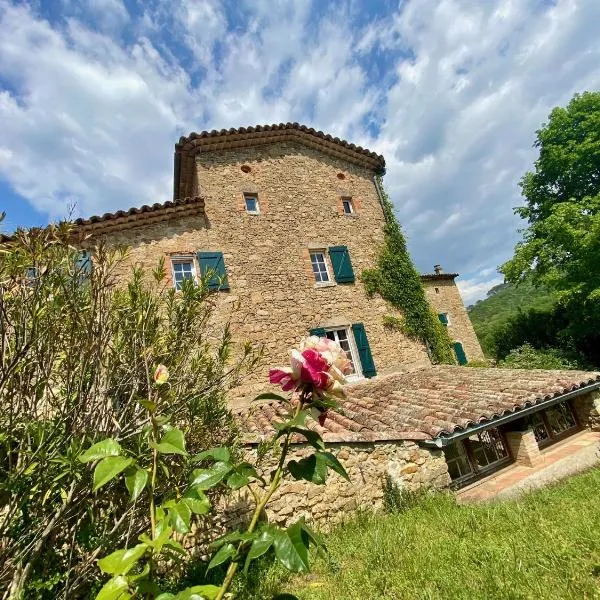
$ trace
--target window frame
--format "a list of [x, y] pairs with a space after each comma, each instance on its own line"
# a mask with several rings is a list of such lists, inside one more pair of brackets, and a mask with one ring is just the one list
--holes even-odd
[[[534, 417], [538, 417], [537, 427], [541, 427], [546, 437], [540, 440], [536, 435], [536, 442], [541, 450], [562, 440], [577, 432], [582, 428], [576, 412], [573, 408], [572, 403], [568, 400], [564, 400], [546, 408], [541, 410], [533, 414], [526, 418], [527, 426], [533, 429], [535, 436], [535, 427], [532, 421]], [[546, 412], [560, 405], [566, 406], [574, 422], [574, 425], [558, 433], [554, 433], [551, 422]]]
[[[353, 200], [351, 196], [342, 196], [341, 198], [343, 215], [349, 215], [347, 216], [355, 215], [356, 211]], [[346, 202], [348, 206], [350, 210], [350, 212], [346, 211]]]
[[[259, 198], [257, 193], [253, 193], [247, 192], [249, 193], [244, 193], [244, 204], [246, 213], [252, 215], [260, 215], [260, 207]], [[256, 210], [249, 210], [248, 205], [248, 200], [252, 200], [255, 202]]]
[[178, 287], [178, 284], [175, 273], [175, 264], [184, 264], [191, 263], [191, 268], [192, 278], [195, 286], [198, 284], [198, 273], [196, 267], [196, 261], [193, 255], [180, 255], [176, 256], [171, 256], [171, 273], [173, 288], [177, 291], [181, 291], [181, 287]]
[[353, 374], [346, 376], [347, 381], [353, 382], [365, 379], [362, 368], [360, 357], [352, 329], [350, 325], [346, 326], [328, 327], [324, 328], [325, 334], [325, 338], [327, 333], [334, 333], [335, 341], [339, 344], [339, 336], [337, 332], [341, 331], [345, 331], [350, 351], [350, 357], [355, 371]]
[[[328, 264], [327, 257], [327, 249], [309, 249], [309, 257], [315, 285], [319, 286], [323, 285], [327, 286], [335, 284], [335, 282], [332, 278], [331, 272]], [[327, 280], [323, 281], [317, 280], [317, 274], [315, 270], [315, 264], [313, 261], [313, 255], [318, 255], [316, 254], [320, 254], [325, 268], [325, 273], [327, 276]], [[320, 269], [318, 273], [322, 276]]]

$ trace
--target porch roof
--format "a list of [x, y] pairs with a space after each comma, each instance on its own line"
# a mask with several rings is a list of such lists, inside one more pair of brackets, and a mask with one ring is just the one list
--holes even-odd
[[[560, 370], [531, 370], [465, 367], [436, 365], [412, 371], [382, 376], [346, 386], [347, 398], [340, 402], [342, 413], [331, 413], [322, 427], [314, 421], [309, 421], [308, 426], [316, 430], [329, 442], [364, 442], [410, 440], [431, 440], [455, 435], [477, 425], [491, 424], [508, 415], [518, 416], [520, 412], [577, 391], [584, 393], [600, 384], [600, 372]], [[253, 443], [273, 432], [272, 423], [285, 419], [285, 407], [276, 402], [268, 402], [238, 411], [237, 416], [247, 443]]]

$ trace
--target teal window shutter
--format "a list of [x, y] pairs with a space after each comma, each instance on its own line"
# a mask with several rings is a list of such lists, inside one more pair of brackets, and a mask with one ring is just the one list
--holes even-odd
[[363, 375], [368, 378], [374, 377], [376, 374], [376, 370], [373, 358], [371, 352], [364, 325], [361, 323], [352, 324], [352, 330], [356, 346], [359, 354]]
[[227, 276], [224, 260], [222, 252], [197, 252], [198, 260], [200, 267], [200, 272], [202, 280], [206, 282], [208, 288], [212, 290], [229, 290], [229, 286]]
[[455, 341], [453, 344], [454, 351], [459, 365], [466, 365], [468, 362], [462, 343]]
[[335, 280], [339, 283], [351, 283], [355, 281], [355, 278], [347, 246], [334, 246], [329, 248], [329, 254], [333, 269]]
[[311, 336], [324, 337], [325, 337], [326, 333], [324, 328], [318, 327], [316, 328], [310, 329], [310, 331], [309, 332]]
[[86, 250], [80, 252], [76, 261], [76, 270], [80, 277], [85, 278], [90, 277], [92, 270], [92, 257], [90, 252]]
[[445, 326], [449, 325], [448, 324], [448, 318], [447, 313], [441, 313], [437, 315], [441, 323]]

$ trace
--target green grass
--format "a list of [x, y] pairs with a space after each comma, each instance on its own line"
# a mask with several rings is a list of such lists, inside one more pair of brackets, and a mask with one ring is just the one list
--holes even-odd
[[451, 495], [438, 494], [424, 498], [414, 507], [400, 514], [380, 515], [361, 515], [334, 530], [327, 538], [330, 555], [328, 561], [317, 560], [313, 574], [291, 578], [277, 567], [265, 567], [253, 576], [254, 584], [239, 597], [250, 600], [265, 600], [283, 592], [292, 593], [302, 600], [427, 599], [525, 599], [600, 598], [600, 469], [594, 469], [550, 488], [534, 492], [518, 500], [479, 505], [457, 505]]

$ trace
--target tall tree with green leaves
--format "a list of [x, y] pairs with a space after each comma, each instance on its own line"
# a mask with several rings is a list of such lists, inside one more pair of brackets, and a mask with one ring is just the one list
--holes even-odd
[[572, 313], [571, 330], [574, 335], [600, 334], [600, 207], [600, 92], [586, 92], [575, 95], [565, 108], [556, 107], [550, 114], [548, 122], [538, 131], [535, 144], [540, 153], [532, 171], [525, 174], [520, 183], [526, 205], [516, 209], [516, 213], [529, 222], [522, 241], [517, 244], [513, 258], [499, 268], [509, 282], [517, 282], [530, 277], [536, 283], [546, 285], [557, 290], [559, 301]]

